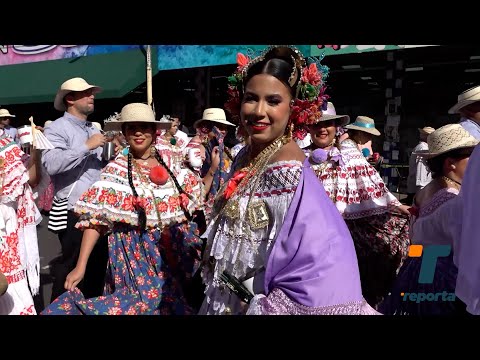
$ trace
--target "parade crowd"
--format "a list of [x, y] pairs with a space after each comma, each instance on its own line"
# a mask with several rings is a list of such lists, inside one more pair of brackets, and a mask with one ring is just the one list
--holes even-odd
[[[31, 123], [29, 135], [14, 127], [15, 115], [0, 107], [0, 315], [38, 314], [33, 303], [41, 285], [37, 226], [48, 212], [48, 229], [58, 236], [62, 257], [52, 270], [53, 285], [50, 305], [41, 311], [41, 315], [215, 315], [463, 315], [480, 313], [480, 246], [478, 242], [480, 195], [474, 184], [480, 170], [480, 85], [461, 93], [449, 113], [461, 115], [460, 121], [437, 128], [419, 128], [419, 142], [410, 156], [407, 199], [403, 203], [390, 191], [379, 172], [381, 159], [372, 147], [372, 140], [381, 134], [371, 117], [340, 115], [326, 92], [325, 68], [318, 59], [306, 59], [295, 46], [271, 46], [251, 57], [237, 55], [237, 69], [228, 79], [228, 100], [222, 108], [207, 108], [194, 124], [195, 135], [191, 137], [182, 130], [182, 119], [176, 114], [157, 116], [150, 105], [130, 102], [102, 124], [87, 120], [94, 111], [95, 95], [103, 90], [78, 76], [61, 83], [53, 103], [62, 116], [39, 127]], [[233, 133], [237, 143], [227, 140]]]

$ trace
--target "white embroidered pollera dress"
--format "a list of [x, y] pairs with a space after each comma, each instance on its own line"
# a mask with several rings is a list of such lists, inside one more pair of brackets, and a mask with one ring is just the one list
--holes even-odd
[[342, 142], [339, 151], [335, 146], [327, 151], [327, 158], [323, 163], [313, 165], [313, 169], [322, 183], [328, 195], [344, 218], [351, 233], [355, 244], [359, 264], [363, 293], [370, 305], [375, 306], [387, 295], [400, 267], [407, 255], [409, 242], [408, 233], [409, 216], [397, 213], [395, 207], [402, 205], [388, 189], [377, 171], [365, 158], [353, 140], [347, 139]]
[[73, 210], [82, 216], [76, 226], [80, 229], [94, 228], [101, 232], [111, 231], [108, 237], [109, 258], [104, 295], [96, 298], [85, 299], [79, 290], [68, 291], [55, 300], [42, 314], [188, 314], [193, 313], [185, 298], [182, 286], [190, 280], [198, 265], [201, 243], [195, 223], [188, 221], [181, 205], [190, 213], [198, 209], [202, 185], [200, 179], [188, 169], [179, 169], [175, 175], [180, 185], [195, 201], [190, 200], [184, 193], [180, 195], [171, 178], [165, 185], [157, 185], [147, 180], [149, 175], [149, 167], [139, 163], [143, 176], [139, 176], [135, 167], [132, 168], [133, 184], [147, 215], [147, 231], [140, 231], [138, 224], [138, 217], [134, 209], [135, 198], [128, 182], [128, 165], [126, 157], [119, 157], [110, 163], [102, 170], [101, 179], [95, 183], [81, 197]]
[[[40, 262], [38, 248], [37, 227], [42, 218], [34, 200], [38, 194], [33, 192], [28, 182], [29, 178], [28, 171], [24, 165], [27, 161], [28, 157], [13, 140], [0, 129], [0, 271], [5, 274], [9, 285], [6, 293], [0, 297], [0, 315], [32, 315], [36, 314], [32, 295], [38, 294], [40, 283]], [[48, 175], [43, 174], [43, 180], [37, 187], [41, 192], [45, 188], [49, 181]]]

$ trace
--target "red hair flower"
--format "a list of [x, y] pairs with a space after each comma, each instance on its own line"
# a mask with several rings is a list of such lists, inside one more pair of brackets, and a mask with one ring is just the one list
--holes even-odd
[[311, 63], [309, 66], [304, 68], [302, 74], [301, 81], [305, 83], [308, 83], [313, 86], [317, 86], [321, 84], [322, 77], [320, 72], [318, 71], [316, 63]]
[[237, 56], [237, 71], [242, 71], [243, 69], [250, 61], [249, 57], [241, 53], [238, 53]]

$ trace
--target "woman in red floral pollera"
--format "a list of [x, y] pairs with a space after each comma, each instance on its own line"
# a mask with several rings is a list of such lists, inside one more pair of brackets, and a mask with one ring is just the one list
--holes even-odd
[[[192, 213], [197, 209], [201, 199], [201, 180], [189, 169], [169, 169], [159, 152], [154, 146], [156, 130], [161, 129], [163, 123], [156, 121], [151, 106], [133, 102], [122, 109], [120, 121], [116, 122], [121, 129], [129, 145], [129, 154], [117, 157], [102, 170], [101, 179], [83, 194], [75, 206], [75, 212], [81, 216], [76, 226], [84, 231], [77, 265], [66, 278], [65, 287], [68, 291], [55, 300], [42, 314], [142, 314], [147, 315], [170, 314], [188, 314], [193, 312], [185, 297], [185, 290], [197, 267], [201, 246], [196, 224], [192, 220]], [[86, 299], [76, 286], [83, 278], [90, 253], [101, 235], [110, 233], [108, 237], [109, 258], [104, 296]]]

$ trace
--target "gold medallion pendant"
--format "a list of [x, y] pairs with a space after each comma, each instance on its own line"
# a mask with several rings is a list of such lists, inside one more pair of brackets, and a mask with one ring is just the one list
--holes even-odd
[[240, 218], [240, 209], [239, 202], [236, 198], [235, 200], [231, 200], [226, 203], [224, 210], [225, 215], [230, 219], [232, 220]]
[[247, 215], [250, 226], [254, 229], [260, 229], [269, 225], [269, 217], [267, 208], [264, 202], [260, 200], [258, 200], [251, 203], [247, 208]]

